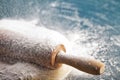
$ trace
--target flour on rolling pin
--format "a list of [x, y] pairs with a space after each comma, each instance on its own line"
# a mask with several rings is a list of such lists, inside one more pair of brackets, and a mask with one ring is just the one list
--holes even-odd
[[[97, 75], [103, 73], [105, 65], [101, 62], [94, 59], [84, 59], [84, 57], [78, 57], [73, 55], [69, 55], [68, 53], [69, 53], [71, 49], [70, 46], [70, 42], [61, 34], [55, 31], [51, 30], [41, 27], [32, 26], [26, 23], [27, 24], [24, 24], [20, 22], [15, 21], [11, 22], [12, 21], [1, 20], [0, 23], [0, 56], [3, 57], [8, 57], [12, 59], [23, 60], [21, 61], [31, 62], [51, 69], [55, 69], [59, 67], [62, 63], [70, 65], [78, 69], [88, 73]], [[66, 52], [67, 54], [65, 54]]]
[[[67, 52], [69, 46], [69, 42], [64, 36], [57, 32], [52, 30], [47, 29], [43, 27], [38, 27], [33, 25], [29, 23], [23, 22], [22, 20], [22, 22], [14, 20], [1, 20], [0, 23], [0, 49], [1, 47], [0, 53], [2, 56], [6, 56], [12, 58], [16, 58], [18, 60], [22, 60], [26, 61], [31, 62], [45, 66], [49, 68], [53, 68], [55, 67], [51, 66], [51, 60], [53, 64], [54, 64], [56, 53], [54, 53], [55, 48], [65, 49], [64, 48], [65, 46]], [[64, 46], [63, 45], [61, 44], [64, 44]], [[61, 45], [61, 48], [60, 47]]]

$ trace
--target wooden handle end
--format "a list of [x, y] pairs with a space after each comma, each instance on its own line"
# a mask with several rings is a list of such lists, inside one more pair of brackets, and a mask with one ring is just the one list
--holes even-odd
[[99, 75], [103, 73], [105, 69], [105, 64], [95, 59], [83, 57], [71, 55], [72, 54], [65, 54], [63, 53], [65, 52], [61, 51], [57, 54], [56, 59], [56, 63], [62, 63], [67, 64], [80, 70], [87, 73], [95, 75]]

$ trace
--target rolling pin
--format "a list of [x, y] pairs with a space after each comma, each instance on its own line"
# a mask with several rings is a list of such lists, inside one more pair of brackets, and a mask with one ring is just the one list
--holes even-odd
[[[90, 74], [99, 75], [103, 73], [105, 68], [105, 64], [97, 60], [89, 58], [74, 56], [74, 54], [65, 54], [68, 53], [69, 41], [61, 34], [55, 31], [41, 27], [32, 26], [27, 24], [23, 24], [19, 22], [13, 21], [15, 22], [7, 21], [3, 21], [5, 20], [1, 21], [0, 22], [0, 58], [3, 58], [7, 60], [7, 58], [11, 60], [15, 60], [28, 62], [33, 63], [46, 67], [50, 69], [54, 69], [59, 68], [62, 64], [66, 64], [78, 69], [82, 71], [86, 72]], [[11, 23], [11, 25], [8, 24]]]

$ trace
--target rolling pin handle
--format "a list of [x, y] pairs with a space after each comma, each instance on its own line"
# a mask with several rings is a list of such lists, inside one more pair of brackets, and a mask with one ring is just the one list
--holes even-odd
[[77, 56], [72, 55], [68, 54], [64, 54], [66, 53], [63, 51], [61, 51], [57, 54], [56, 59], [56, 63], [62, 63], [67, 64], [80, 70], [86, 72], [90, 74], [97, 75], [99, 75], [103, 73], [105, 69], [105, 67], [104, 63], [103, 63], [99, 61], [94, 59], [88, 58]]

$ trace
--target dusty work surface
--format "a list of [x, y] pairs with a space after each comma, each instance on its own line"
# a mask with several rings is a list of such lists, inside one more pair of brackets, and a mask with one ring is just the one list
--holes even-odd
[[10, 64], [3, 62], [0, 61], [0, 80], [63, 80], [67, 75], [70, 71], [69, 67], [65, 65], [64, 65], [60, 68], [56, 70], [49, 70], [45, 68], [35, 65], [27, 63], [20, 63]]

